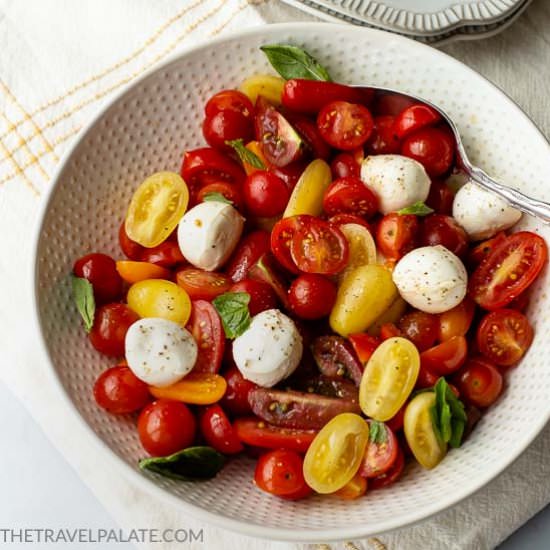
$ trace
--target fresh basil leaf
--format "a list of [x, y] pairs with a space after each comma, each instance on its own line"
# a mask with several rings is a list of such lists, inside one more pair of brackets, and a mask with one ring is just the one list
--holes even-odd
[[463, 404], [452, 391], [444, 378], [440, 377], [436, 383], [433, 389], [436, 398], [434, 407], [431, 410], [434, 429], [441, 438], [443, 442], [448, 443], [453, 447], [460, 446], [467, 419]]
[[449, 445], [454, 448], [461, 446], [462, 439], [464, 432], [466, 423], [462, 420], [457, 418], [453, 418], [451, 422], [452, 433], [449, 441]]
[[220, 315], [226, 338], [233, 339], [241, 335], [250, 325], [251, 319], [248, 307], [250, 300], [250, 295], [245, 292], [229, 292], [220, 295], [214, 299], [212, 303]]
[[78, 277], [72, 275], [72, 290], [75, 303], [78, 310], [83, 320], [86, 332], [90, 332], [94, 322], [95, 310], [95, 302], [92, 284], [87, 279]]
[[243, 139], [238, 139], [234, 140], [229, 140], [225, 142], [225, 143], [233, 148], [239, 157], [242, 163], [246, 163], [257, 169], [261, 170], [265, 170], [266, 168], [265, 164], [262, 161], [255, 153], [247, 148], [244, 144]]
[[396, 212], [400, 215], [410, 214], [418, 216], [425, 216], [430, 214], [434, 212], [434, 210], [421, 201], [418, 201], [410, 206], [399, 210]]
[[228, 200], [224, 195], [218, 192], [212, 192], [204, 195], [203, 202], [210, 202], [208, 201], [220, 202], [228, 204], [233, 205], [232, 201]]
[[322, 65], [306, 51], [298, 47], [284, 44], [272, 44], [259, 47], [266, 55], [269, 61], [276, 71], [286, 80], [297, 78], [325, 81], [331, 81], [330, 75]]
[[369, 440], [376, 444], [384, 444], [387, 440], [387, 433], [385, 424], [375, 420], [370, 421]]
[[142, 469], [157, 473], [169, 478], [188, 481], [209, 479], [213, 477], [220, 471], [224, 464], [225, 459], [222, 454], [210, 447], [204, 446], [197, 446], [185, 449], [165, 457], [154, 457], [141, 459], [138, 466]]

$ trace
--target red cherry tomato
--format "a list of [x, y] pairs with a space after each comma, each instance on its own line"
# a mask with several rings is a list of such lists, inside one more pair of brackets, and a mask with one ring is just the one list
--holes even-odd
[[223, 374], [227, 384], [226, 391], [221, 403], [225, 410], [236, 416], [250, 415], [252, 412], [248, 399], [248, 395], [251, 390], [257, 387], [256, 384], [244, 378], [236, 366], [232, 366]]
[[533, 329], [526, 316], [519, 312], [511, 309], [502, 309], [488, 313], [481, 321], [477, 331], [476, 340], [479, 351], [493, 363], [502, 366], [509, 366], [518, 362], [530, 346], [534, 335]]
[[373, 131], [366, 144], [366, 151], [370, 154], [391, 154], [398, 153], [400, 149], [400, 142], [394, 130], [394, 125], [395, 117], [387, 115], [373, 117], [374, 126]]
[[415, 311], [405, 315], [401, 318], [398, 325], [402, 335], [413, 342], [419, 351], [424, 351], [433, 346], [438, 336], [439, 323], [438, 316], [420, 311]]
[[275, 308], [277, 307], [277, 297], [272, 287], [268, 284], [261, 281], [250, 279], [243, 279], [243, 280], [233, 284], [230, 289], [230, 292], [244, 292], [250, 295], [250, 300], [248, 307], [250, 315], [254, 316], [263, 311]]
[[242, 193], [239, 187], [233, 184], [225, 182], [215, 182], [206, 185], [200, 189], [197, 195], [197, 202], [203, 202], [208, 194], [217, 193], [223, 195], [226, 199], [232, 203], [235, 208], [242, 211], [243, 207], [243, 200]]
[[164, 399], [160, 399], [151, 403], [143, 409], [139, 416], [137, 425], [141, 444], [148, 453], [153, 456], [166, 456], [190, 446], [195, 438], [196, 424], [195, 418], [188, 407], [184, 403]]
[[414, 159], [422, 164], [430, 176], [435, 177], [439, 176], [447, 172], [451, 167], [453, 161], [455, 145], [454, 139], [448, 131], [435, 127], [427, 127], [415, 132], [404, 140], [401, 146], [401, 154]]
[[317, 118], [317, 125], [323, 139], [332, 146], [338, 149], [349, 151], [357, 148], [363, 145], [367, 140], [371, 134], [373, 127], [373, 119], [368, 109], [362, 105], [350, 103], [343, 101], [334, 101], [324, 106]]
[[469, 252], [467, 260], [469, 265], [473, 267], [478, 265], [491, 253], [493, 249], [503, 241], [504, 241], [507, 236], [505, 232], [501, 231], [493, 237], [478, 244]]
[[455, 193], [448, 185], [443, 182], [437, 181], [432, 181], [430, 188], [429, 194], [426, 200], [426, 205], [432, 208], [436, 213], [451, 216], [452, 214], [452, 209]]
[[116, 414], [128, 414], [142, 409], [151, 399], [147, 384], [137, 378], [127, 366], [116, 366], [108, 369], [100, 374], [95, 383], [93, 391], [96, 402], [99, 406], [111, 413]]
[[302, 160], [298, 160], [287, 165], [283, 167], [275, 166], [270, 166], [270, 171], [272, 172], [284, 181], [290, 191], [292, 191], [307, 165], [307, 161]]
[[300, 273], [291, 255], [290, 249], [293, 236], [311, 219], [317, 219], [312, 216], [304, 215], [286, 217], [278, 221], [274, 226], [271, 233], [271, 249], [276, 259], [282, 267], [293, 273]]
[[391, 429], [385, 423], [368, 420], [370, 432], [364, 459], [359, 471], [361, 476], [368, 478], [375, 478], [389, 471], [397, 458], [399, 446], [395, 435]]
[[377, 96], [373, 104], [373, 113], [377, 115], [387, 115], [396, 117], [405, 109], [416, 103], [414, 100], [402, 95], [388, 92], [386, 93], [382, 93]]
[[400, 140], [423, 128], [434, 125], [441, 120], [441, 116], [436, 110], [429, 106], [424, 104], [414, 104], [402, 111], [395, 119], [394, 128], [395, 133]]
[[219, 314], [211, 303], [204, 300], [197, 300], [192, 302], [192, 306], [191, 315], [186, 328], [190, 331], [197, 343], [198, 353], [197, 360], [193, 368], [194, 372], [217, 373], [220, 368], [224, 353], [225, 343], [225, 335]]
[[440, 377], [440, 375], [433, 372], [429, 370], [421, 364], [418, 377], [415, 384], [415, 388], [418, 389], [430, 388], [434, 386]]
[[281, 499], [294, 501], [295, 500], [300, 500], [305, 498], [313, 494], [313, 490], [306, 484], [300, 489], [293, 493], [285, 495], [280, 495]]
[[257, 486], [264, 491], [279, 496], [296, 495], [299, 491], [303, 491], [307, 486], [303, 474], [303, 459], [297, 452], [289, 450], [279, 449], [265, 453], [259, 459], [255, 471], [254, 479]]
[[391, 429], [395, 433], [403, 428], [405, 411], [408, 404], [408, 402], [403, 405], [395, 415], [390, 419], [386, 421], [387, 427]]
[[405, 459], [404, 454], [400, 446], [397, 444], [397, 456], [387, 472], [369, 480], [369, 488], [372, 490], [379, 489], [390, 485], [399, 479], [402, 475], [405, 464]]
[[176, 272], [176, 281], [178, 285], [184, 289], [192, 300], [204, 300], [211, 301], [216, 297], [228, 291], [231, 285], [231, 280], [226, 275], [215, 272], [209, 272], [196, 268], [190, 267], [186, 267]]
[[205, 105], [204, 114], [211, 117], [222, 111], [228, 111], [228, 110], [237, 112], [251, 120], [253, 119], [254, 112], [254, 108], [249, 98], [242, 92], [236, 90], [228, 89], [217, 93], [210, 98]]
[[377, 228], [375, 237], [377, 246], [381, 253], [389, 260], [397, 260], [415, 247], [419, 225], [417, 217], [413, 215], [400, 215], [396, 213], [391, 213], [384, 216], [380, 221]]
[[167, 240], [153, 248], [145, 248], [142, 253], [140, 260], [143, 261], [159, 265], [163, 267], [170, 268], [182, 263], [187, 263], [177, 243], [171, 240]]
[[489, 406], [496, 401], [502, 390], [503, 384], [502, 376], [494, 365], [482, 358], [473, 358], [468, 361], [464, 367], [458, 374], [456, 380], [456, 384], [461, 395], [467, 402], [477, 407], [484, 408]]
[[352, 154], [348, 153], [340, 153], [334, 157], [330, 164], [332, 176], [334, 180], [346, 177], [352, 177], [359, 178], [360, 174], [360, 166], [357, 162]]
[[459, 257], [463, 257], [468, 250], [468, 237], [464, 229], [457, 223], [453, 217], [439, 214], [433, 214], [423, 219], [420, 228], [420, 246], [431, 246], [442, 245]]
[[299, 317], [303, 319], [318, 319], [329, 315], [335, 302], [337, 290], [335, 284], [327, 278], [320, 275], [306, 273], [296, 278], [291, 285], [289, 291], [289, 300], [292, 312]]
[[528, 288], [536, 278], [547, 261], [548, 257], [548, 250], [545, 241], [538, 234], [524, 231], [510, 235], [495, 247], [473, 273], [470, 279], [469, 291], [474, 300], [483, 308], [492, 310], [504, 307]]
[[221, 453], [226, 454], [237, 454], [245, 449], [237, 436], [229, 420], [223, 410], [217, 403], [206, 408], [200, 415], [199, 420], [200, 430], [208, 445], [209, 445]]
[[320, 158], [326, 161], [331, 155], [331, 148], [323, 139], [320, 134], [316, 124], [306, 117], [298, 115], [289, 116], [289, 120], [302, 139], [306, 150], [308, 151], [313, 158]]
[[370, 335], [366, 333], [349, 334], [348, 338], [351, 343], [356, 354], [361, 363], [365, 365], [381, 342], [379, 338]]
[[125, 338], [128, 328], [139, 319], [139, 316], [126, 305], [119, 303], [112, 303], [100, 307], [95, 313], [94, 323], [89, 335], [90, 342], [96, 350], [106, 355], [120, 357], [124, 355], [125, 349]]
[[123, 221], [120, 226], [118, 235], [119, 239], [119, 244], [122, 251], [127, 258], [131, 260], [137, 261], [141, 260], [141, 254], [146, 248], [129, 238], [126, 232], [125, 227], [125, 222]]
[[398, 327], [393, 323], [386, 323], [381, 326], [380, 331], [380, 338], [382, 342], [391, 338], [402, 336], [402, 334]]
[[323, 200], [323, 210], [330, 216], [343, 213], [354, 214], [358, 216], [370, 217], [378, 211], [378, 198], [375, 193], [364, 184], [360, 179], [352, 177], [345, 177], [332, 182], [326, 190]]
[[226, 273], [233, 282], [237, 282], [247, 277], [249, 270], [258, 260], [264, 254], [270, 250], [270, 233], [260, 230], [251, 233], [243, 237], [227, 264]]
[[291, 256], [298, 269], [304, 272], [331, 275], [339, 272], [346, 266], [349, 255], [349, 246], [346, 238], [338, 228], [318, 218], [308, 216], [303, 227], [293, 235], [290, 248]]
[[232, 151], [233, 149], [226, 141], [242, 139], [245, 143], [253, 139], [254, 135], [252, 120], [240, 112], [233, 110], [222, 110], [211, 116], [206, 116], [203, 122], [202, 129], [203, 135], [206, 141], [210, 146], [222, 151]]
[[450, 310], [440, 314], [439, 317], [438, 340], [442, 342], [446, 341], [455, 336], [464, 336], [468, 332], [474, 316], [475, 310], [475, 303], [467, 296], [462, 302]]
[[468, 348], [466, 339], [462, 336], [456, 336], [444, 342], [421, 353], [420, 355], [422, 367], [432, 373], [445, 376], [458, 370], [464, 363], [467, 357]]
[[248, 212], [257, 217], [274, 217], [280, 215], [286, 207], [290, 196], [290, 192], [283, 180], [271, 172], [263, 170], [259, 170], [248, 175], [243, 186], [245, 204]]
[[96, 304], [100, 304], [114, 301], [120, 298], [122, 293], [122, 280], [116, 269], [116, 263], [109, 255], [98, 253], [93, 253], [82, 257], [76, 261], [73, 268], [73, 272], [76, 277], [85, 278], [92, 284]]
[[254, 280], [266, 283], [270, 286], [285, 309], [289, 309], [288, 296], [288, 285], [285, 277], [282, 273], [271, 253], [266, 253], [253, 265], [249, 271], [249, 277]]
[[369, 223], [365, 219], [353, 214], [341, 213], [330, 217], [328, 221], [333, 225], [338, 227], [342, 225], [349, 224], [351, 223], [360, 225], [366, 228], [371, 232], [371, 227]]

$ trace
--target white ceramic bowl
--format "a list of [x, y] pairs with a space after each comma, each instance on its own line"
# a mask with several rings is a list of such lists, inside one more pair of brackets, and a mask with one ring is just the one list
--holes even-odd
[[[96, 376], [113, 362], [94, 351], [86, 338], [72, 302], [68, 276], [75, 258], [91, 251], [101, 251], [120, 257], [116, 235], [133, 190], [147, 176], [158, 169], [179, 170], [182, 150], [202, 145], [200, 126], [204, 101], [216, 90], [237, 86], [245, 76], [271, 69], [258, 47], [265, 43], [288, 42], [303, 46], [327, 66], [336, 80], [393, 87], [421, 95], [445, 108], [458, 123], [472, 160], [506, 182], [549, 201], [550, 147], [519, 107], [480, 75], [442, 53], [399, 36], [373, 30], [319, 23], [266, 26], [221, 38], [187, 51], [140, 79], [110, 103], [88, 126], [62, 161], [44, 209], [36, 247], [36, 311], [51, 368], [71, 410], [91, 429], [83, 433], [109, 448], [111, 461], [119, 465], [135, 483], [197, 517], [246, 534], [284, 540], [323, 541], [355, 538], [378, 533], [419, 521], [460, 501], [490, 481], [519, 455], [546, 424], [550, 410], [550, 367], [548, 360], [550, 298], [545, 291], [546, 276], [538, 280], [529, 313], [537, 331], [534, 343], [522, 363], [507, 376], [507, 389], [462, 448], [451, 453], [433, 472], [411, 466], [401, 482], [351, 503], [321, 496], [298, 502], [281, 501], [257, 490], [252, 484], [253, 462], [245, 458], [231, 461], [215, 479], [201, 483], [183, 483], [139, 473], [136, 460], [144, 455], [138, 440], [134, 418], [108, 415], [95, 405], [91, 391]], [[550, 230], [530, 218], [520, 225], [550, 238]]]

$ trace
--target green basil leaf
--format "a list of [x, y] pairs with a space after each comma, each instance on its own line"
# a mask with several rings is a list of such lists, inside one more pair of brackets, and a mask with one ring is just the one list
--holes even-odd
[[250, 325], [251, 319], [248, 307], [250, 300], [250, 295], [245, 292], [229, 292], [220, 295], [214, 299], [212, 303], [220, 315], [226, 338], [233, 339], [241, 335]]
[[78, 277], [72, 275], [72, 290], [75, 303], [78, 310], [83, 320], [86, 332], [90, 332], [94, 322], [95, 310], [95, 302], [92, 284], [87, 279]]
[[369, 440], [376, 444], [384, 444], [387, 440], [387, 432], [385, 424], [375, 420], [370, 421]]
[[169, 478], [187, 481], [202, 480], [213, 478], [220, 471], [224, 464], [225, 459], [222, 454], [210, 447], [204, 446], [198, 446], [196, 447], [190, 447], [165, 457], [154, 457], [141, 459], [138, 466], [142, 469], [157, 473]]
[[237, 139], [235, 140], [229, 140], [225, 142], [225, 143], [233, 148], [239, 157], [242, 163], [246, 163], [257, 169], [265, 171], [266, 167], [260, 158], [252, 151], [246, 148], [242, 139]]
[[436, 399], [434, 407], [432, 409], [432, 422], [436, 431], [440, 436], [443, 442], [448, 443], [453, 447], [460, 446], [467, 419], [463, 404], [452, 391], [444, 378], [439, 378], [434, 387]]
[[228, 204], [233, 205], [232, 201], [228, 200], [224, 195], [218, 192], [212, 192], [204, 195], [203, 202], [210, 202], [208, 201], [220, 202]]
[[466, 423], [462, 420], [457, 418], [453, 418], [451, 422], [451, 426], [452, 432], [451, 436], [449, 440], [449, 445], [454, 448], [461, 446], [462, 439], [464, 432]]
[[272, 44], [259, 47], [266, 55], [269, 61], [276, 71], [286, 80], [297, 78], [324, 81], [331, 81], [330, 75], [322, 65], [306, 51], [298, 47], [284, 44]]
[[398, 215], [403, 215], [410, 214], [418, 216], [425, 216], [430, 214], [434, 212], [434, 210], [421, 201], [418, 201], [410, 206], [397, 211]]

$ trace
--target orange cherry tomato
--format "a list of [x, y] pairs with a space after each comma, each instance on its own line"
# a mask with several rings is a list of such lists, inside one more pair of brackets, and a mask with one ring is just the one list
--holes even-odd
[[221, 376], [216, 374], [199, 372], [192, 372], [179, 381], [169, 386], [160, 388], [150, 386], [149, 391], [154, 397], [168, 399], [196, 405], [209, 405], [217, 402], [222, 398], [225, 393], [227, 385], [225, 379]]
[[122, 279], [128, 283], [131, 284], [148, 279], [170, 279], [170, 270], [159, 265], [147, 262], [124, 260], [116, 262], [116, 269]]
[[334, 494], [341, 499], [346, 500], [354, 500], [364, 495], [367, 491], [368, 483], [366, 478], [362, 476], [358, 473], [345, 485], [341, 489], [337, 490]]
[[471, 298], [467, 297], [462, 302], [453, 308], [439, 315], [438, 340], [442, 342], [449, 340], [456, 336], [464, 336], [470, 328], [475, 312], [475, 304]]

